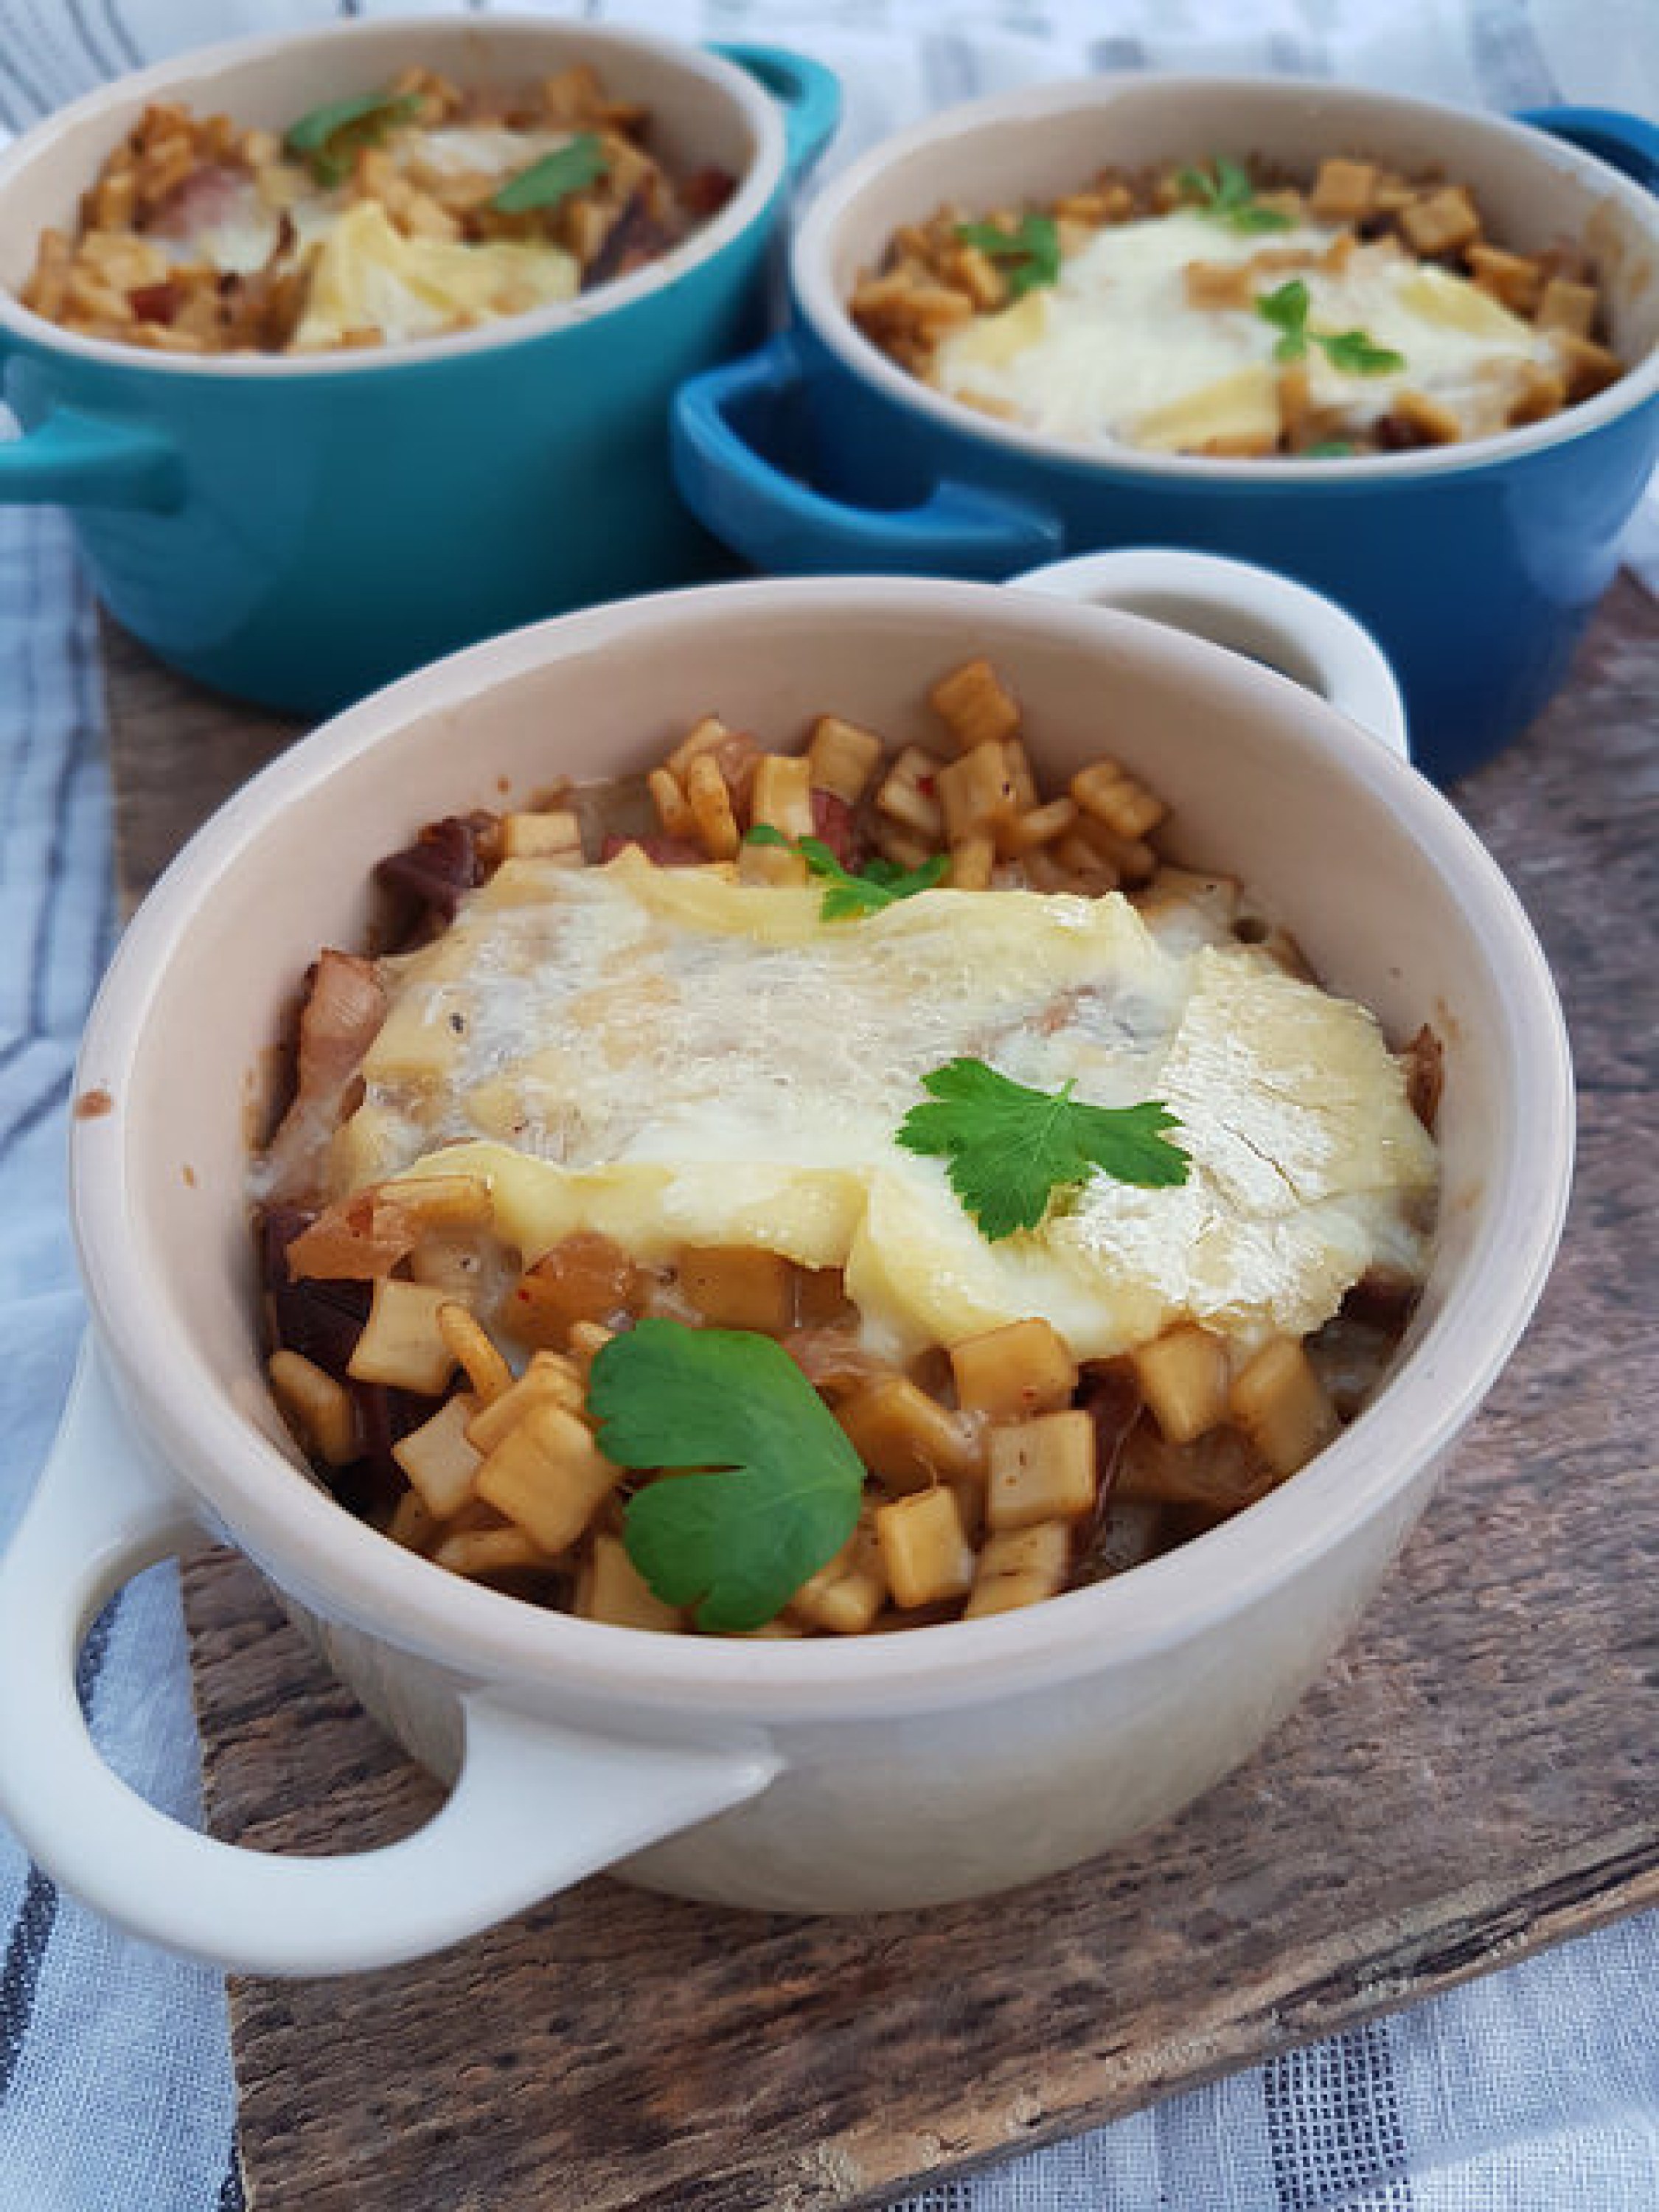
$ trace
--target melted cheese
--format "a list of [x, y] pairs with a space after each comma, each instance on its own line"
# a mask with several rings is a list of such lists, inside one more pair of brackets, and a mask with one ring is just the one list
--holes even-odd
[[376, 328], [387, 343], [410, 342], [453, 328], [570, 298], [579, 288], [579, 268], [573, 256], [558, 247], [519, 241], [467, 242], [404, 235], [394, 228], [378, 202], [362, 200], [342, 214], [327, 233], [313, 275], [305, 311], [292, 343], [295, 350], [333, 346], [356, 329]]
[[[741, 888], [720, 868], [661, 871], [629, 853], [601, 871], [514, 860], [468, 900], [444, 937], [398, 964], [387, 1022], [365, 1063], [364, 1102], [336, 1139], [336, 1187], [351, 1189], [393, 1174], [471, 1171], [489, 1181], [498, 1229], [528, 1258], [579, 1226], [605, 1231], [647, 1260], [700, 1243], [752, 1244], [813, 1267], [842, 1266], [872, 1347], [895, 1357], [1031, 1314], [1051, 1319], [1079, 1358], [1110, 1355], [1189, 1314], [1243, 1341], [1317, 1327], [1374, 1261], [1420, 1275], [1436, 1159], [1374, 1018], [1237, 945], [1162, 945], [1123, 898], [933, 890], [859, 922], [822, 922], [820, 891]], [[1040, 1230], [990, 1245], [959, 1206], [939, 1160], [908, 1154], [893, 1139], [927, 1071], [958, 1054], [981, 1057], [1019, 1081], [1111, 1106], [1162, 1097], [1179, 1117], [1193, 1168], [1182, 1187], [1142, 1192], [1099, 1176], [1055, 1205]]]
[[1218, 439], [1277, 434], [1275, 329], [1254, 309], [1194, 307], [1187, 297], [1185, 270], [1190, 263], [1243, 264], [1266, 253], [1273, 263], [1251, 273], [1252, 293], [1259, 298], [1295, 276], [1309, 288], [1310, 329], [1330, 333], [1356, 329], [1405, 357], [1403, 371], [1364, 376], [1334, 369], [1317, 345], [1308, 349], [1311, 403], [1346, 428], [1360, 429], [1386, 414], [1402, 389], [1422, 393], [1449, 407], [1469, 437], [1504, 428], [1511, 400], [1531, 367], [1555, 364], [1555, 342], [1459, 276], [1418, 264], [1392, 240], [1356, 246], [1340, 270], [1322, 264], [1339, 232], [1311, 224], [1283, 233], [1243, 236], [1192, 211], [1108, 227], [1064, 263], [1056, 285], [1029, 292], [1011, 309], [963, 325], [943, 339], [933, 359], [933, 380], [949, 396], [986, 402], [1030, 427], [1068, 441], [1182, 451]]

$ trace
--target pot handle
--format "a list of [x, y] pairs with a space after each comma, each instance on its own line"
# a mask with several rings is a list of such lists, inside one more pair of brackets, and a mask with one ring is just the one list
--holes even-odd
[[1616, 109], [1561, 106], [1518, 111], [1514, 119], [1560, 139], [1605, 161], [1650, 191], [1659, 195], [1659, 125], [1637, 114]]
[[1402, 758], [1410, 758], [1405, 706], [1390, 665], [1370, 633], [1332, 600], [1269, 569], [1237, 560], [1176, 549], [1106, 550], [1040, 568], [1014, 580], [1016, 586], [1146, 617], [1205, 638], [1257, 659], [1316, 692]]
[[799, 404], [805, 372], [793, 335], [785, 331], [748, 356], [701, 374], [682, 384], [674, 399], [672, 420], [672, 464], [680, 495], [705, 526], [757, 569], [775, 574], [821, 574], [841, 570], [930, 574], [997, 579], [1060, 552], [1064, 539], [1058, 519], [1035, 506], [1000, 493], [947, 480], [937, 483], [925, 501], [904, 509], [862, 509], [811, 489], [761, 452], [744, 433], [747, 422], [783, 418]]
[[10, 440], [0, 440], [0, 503], [58, 503], [117, 508], [165, 510], [179, 503], [184, 483], [182, 463], [172, 442], [161, 432], [67, 409], [53, 408], [37, 426]]
[[214, 1840], [155, 1810], [106, 1767], [91, 1740], [75, 1690], [75, 1663], [86, 1628], [108, 1595], [137, 1572], [200, 1537], [198, 1521], [137, 1437], [112, 1389], [101, 1353], [84, 1345], [62, 1425], [38, 1489], [0, 1567], [0, 1810], [46, 1871], [93, 1907], [144, 1939], [234, 1970], [274, 1975], [311, 1975], [386, 1967], [436, 1950], [510, 1917], [599, 1869], [764, 1790], [780, 1767], [767, 1750], [714, 1751], [604, 1740], [526, 1717], [483, 1691], [463, 1696], [464, 1746], [459, 1777], [443, 1807], [416, 1833], [381, 1849], [333, 1857], [283, 1857]]
[[793, 181], [801, 182], [816, 165], [838, 129], [842, 110], [842, 88], [836, 73], [810, 58], [788, 48], [743, 41], [713, 41], [709, 48], [752, 76], [783, 106], [786, 136], [786, 164]]

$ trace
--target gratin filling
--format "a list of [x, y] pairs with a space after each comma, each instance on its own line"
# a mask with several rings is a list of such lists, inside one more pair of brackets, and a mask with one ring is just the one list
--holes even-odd
[[[1396, 1056], [1370, 1012], [1324, 991], [1237, 884], [1166, 860], [1163, 805], [1117, 763], [1097, 761], [1050, 799], [1037, 791], [1007, 689], [980, 662], [945, 677], [933, 694], [952, 757], [821, 717], [803, 754], [772, 753], [707, 717], [648, 781], [657, 830], [602, 829], [626, 794], [568, 793], [540, 811], [436, 823], [383, 869], [416, 934], [399, 953], [321, 956], [299, 1030], [295, 1097], [258, 1169], [278, 1401], [337, 1494], [440, 1564], [624, 1625], [840, 1633], [1006, 1609], [1151, 1556], [1258, 1498], [1333, 1437], [1376, 1383], [1425, 1273], [1437, 1185], [1431, 1038]], [[693, 1492], [664, 1493], [650, 1542], [639, 1514], [673, 1439], [623, 1449], [630, 1389], [729, 1356], [728, 1330], [776, 1340], [853, 1472], [847, 1524], [823, 1555], [774, 1542], [763, 1486], [726, 1540], [765, 1553], [773, 1578], [704, 1605], [663, 1549]], [[1056, 1166], [1019, 1226], [992, 1219], [1009, 1147], [1050, 1146], [1074, 1117], [1092, 1162]], [[972, 1157], [916, 1134], [965, 1068], [1006, 1116]], [[684, 1418], [721, 1397], [714, 1368]]]
[[1600, 296], [1583, 257], [1563, 249], [1526, 257], [1490, 246], [1474, 201], [1462, 186], [1407, 183], [1369, 163], [1326, 161], [1310, 191], [1257, 189], [1236, 163], [1132, 182], [1109, 176], [1042, 211], [1002, 212], [973, 223], [951, 209], [897, 234], [882, 270], [860, 279], [851, 312], [869, 337], [948, 398], [1073, 444], [1230, 457], [1298, 453], [1316, 459], [1480, 438], [1545, 416], [1612, 382], [1623, 365], [1600, 339]]
[[83, 197], [76, 234], [44, 233], [24, 303], [73, 331], [173, 352], [309, 351], [421, 341], [558, 302], [667, 252], [728, 198], [735, 179], [711, 168], [677, 179], [648, 151], [649, 114], [611, 97], [592, 69], [580, 65], [512, 94], [467, 92], [427, 70], [407, 70], [380, 91], [315, 110], [278, 135], [167, 103], [148, 106]]

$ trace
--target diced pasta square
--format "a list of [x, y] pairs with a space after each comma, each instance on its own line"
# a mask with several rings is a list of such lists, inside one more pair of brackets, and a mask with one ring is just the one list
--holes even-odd
[[538, 858], [564, 866], [580, 866], [585, 863], [580, 823], [576, 814], [568, 810], [508, 813], [501, 821], [501, 851], [504, 858]]
[[973, 1426], [902, 1376], [893, 1375], [866, 1386], [836, 1408], [836, 1416], [865, 1465], [890, 1487], [915, 1489], [940, 1480], [969, 1478], [983, 1472], [984, 1443]]
[[870, 1627], [888, 1596], [887, 1577], [873, 1521], [865, 1518], [840, 1552], [798, 1589], [790, 1603], [790, 1611], [811, 1626], [842, 1634], [860, 1634]]
[[586, 1401], [583, 1381], [572, 1360], [553, 1352], [538, 1351], [523, 1373], [508, 1389], [483, 1407], [473, 1408], [467, 1427], [467, 1439], [481, 1455], [492, 1451], [533, 1407], [546, 1403], [579, 1413]]
[[716, 1327], [781, 1334], [793, 1325], [795, 1267], [781, 1255], [744, 1246], [732, 1246], [689, 1248], [681, 1254], [678, 1273], [681, 1291], [704, 1322]]
[[878, 811], [931, 843], [936, 843], [943, 833], [943, 816], [939, 794], [939, 779], [944, 763], [914, 744], [901, 750], [878, 792], [875, 802]]
[[756, 824], [768, 824], [792, 841], [813, 834], [814, 822], [811, 801], [810, 763], [805, 756], [763, 754], [757, 763], [750, 797], [751, 817]]
[[439, 1522], [449, 1519], [472, 1498], [482, 1455], [467, 1438], [467, 1425], [477, 1410], [475, 1399], [463, 1392], [449, 1398], [435, 1414], [392, 1447], [393, 1457], [429, 1511]]
[[545, 1402], [534, 1405], [485, 1458], [476, 1477], [477, 1495], [523, 1529], [541, 1549], [551, 1555], [564, 1553], [580, 1538], [619, 1479], [620, 1470], [603, 1455], [582, 1419], [562, 1407]]
[[685, 1625], [680, 1610], [657, 1596], [635, 1567], [621, 1539], [601, 1532], [593, 1538], [591, 1553], [579, 1577], [574, 1609], [580, 1617], [616, 1626], [678, 1633]]
[[994, 830], [1012, 820], [1018, 811], [1018, 794], [1001, 744], [988, 741], [939, 770], [936, 780], [945, 840], [953, 846], [977, 831]]
[[349, 1392], [334, 1377], [295, 1350], [280, 1349], [270, 1357], [267, 1370], [272, 1395], [283, 1416], [308, 1447], [330, 1467], [347, 1466], [357, 1455], [359, 1448], [357, 1414]]
[[1017, 702], [1004, 686], [988, 661], [981, 658], [970, 661], [941, 679], [929, 693], [930, 702], [945, 724], [960, 751], [967, 754], [984, 744], [1014, 736], [1020, 726], [1021, 715]]
[[386, 1276], [375, 1281], [370, 1314], [347, 1364], [353, 1380], [386, 1385], [434, 1397], [443, 1392], [457, 1363], [438, 1322], [439, 1310], [449, 1302], [441, 1290]]
[[857, 805], [884, 752], [884, 740], [875, 733], [833, 715], [824, 715], [814, 724], [806, 755], [811, 787], [830, 793], [850, 806]]

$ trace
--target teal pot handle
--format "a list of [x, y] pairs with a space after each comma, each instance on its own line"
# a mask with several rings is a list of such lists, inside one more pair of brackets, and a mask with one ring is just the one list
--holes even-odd
[[1565, 106], [1520, 110], [1515, 119], [1559, 138], [1606, 162], [1650, 191], [1659, 195], [1659, 126], [1638, 115], [1615, 109]]
[[12, 440], [0, 441], [0, 502], [30, 504], [55, 503], [111, 508], [163, 510], [178, 505], [183, 495], [184, 477], [181, 459], [170, 441], [159, 431], [82, 413], [70, 408], [52, 408], [37, 426]]
[[799, 401], [804, 368], [792, 335], [785, 331], [754, 353], [687, 380], [676, 395], [671, 424], [674, 477], [681, 495], [706, 528], [763, 573], [816, 574], [842, 570], [952, 574], [994, 580], [1054, 559], [1062, 550], [1062, 526], [1057, 516], [1005, 494], [948, 480], [938, 483], [923, 502], [904, 509], [867, 509], [839, 501], [787, 473], [749, 442], [740, 426], [744, 417], [781, 412]]
[[778, 100], [785, 111], [787, 165], [792, 179], [799, 182], [811, 170], [834, 136], [842, 117], [842, 95], [840, 80], [830, 69], [791, 49], [743, 41], [714, 41], [709, 49], [746, 71]]

